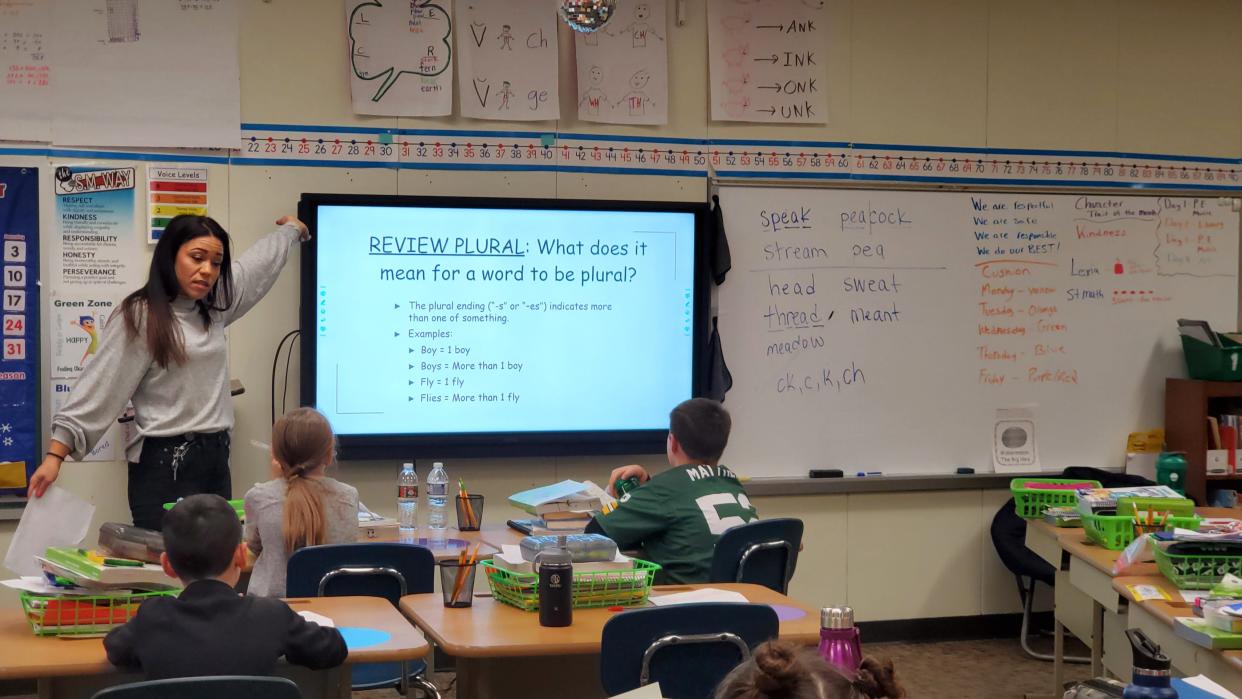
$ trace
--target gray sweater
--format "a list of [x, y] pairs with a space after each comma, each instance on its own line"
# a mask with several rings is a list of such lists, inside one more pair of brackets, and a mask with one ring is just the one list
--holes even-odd
[[194, 301], [181, 295], [173, 303], [173, 312], [182, 333], [187, 362], [161, 367], [154, 363], [143, 334], [130, 339], [119, 311], [104, 325], [98, 350], [76, 382], [66, 402], [52, 420], [51, 437], [71, 447], [70, 456], [79, 460], [90, 452], [132, 399], [135, 413], [135, 436], [126, 446], [127, 461], [139, 462], [144, 437], [174, 436], [188, 432], [213, 432], [232, 429], [234, 422], [229, 383], [227, 342], [224, 329], [251, 309], [271, 289], [300, 233], [295, 225], [285, 225], [261, 239], [233, 262], [234, 302], [227, 311], [211, 311], [212, 325], [205, 331]]
[[[286, 585], [286, 569], [290, 552], [285, 550], [283, 532], [283, 513], [288, 485], [281, 478], [254, 485], [245, 495], [245, 515], [244, 540], [252, 552], [258, 556], [253, 568], [247, 592], [253, 595], [269, 597], [285, 597]], [[323, 478], [311, 483], [320, 487], [326, 527], [325, 544], [355, 543], [358, 533], [358, 496], [356, 488], [331, 478]]]

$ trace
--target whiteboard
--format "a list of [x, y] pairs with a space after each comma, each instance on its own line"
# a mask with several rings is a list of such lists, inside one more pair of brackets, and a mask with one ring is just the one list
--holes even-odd
[[992, 471], [992, 433], [998, 408], [1035, 405], [1035, 435], [1042, 468], [1055, 471], [1067, 465], [1121, 466], [1128, 432], [1162, 426], [1164, 378], [1186, 376], [1175, 322], [1179, 317], [1207, 319], [1218, 331], [1236, 328], [1239, 216], [1215, 198], [1026, 193], [917, 192], [885, 190], [734, 187], [719, 190], [734, 265], [717, 297], [721, 346], [735, 382], [724, 403], [733, 416], [733, 432], [723, 462], [753, 476], [805, 476], [811, 467], [912, 474], [952, 472], [959, 465]]

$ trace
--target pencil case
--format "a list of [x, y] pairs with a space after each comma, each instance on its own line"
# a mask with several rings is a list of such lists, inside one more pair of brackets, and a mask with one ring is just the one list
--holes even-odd
[[[599, 534], [576, 534], [564, 536], [567, 547], [574, 563], [581, 563], [614, 560], [618, 549], [615, 542], [607, 537]], [[524, 560], [533, 562], [540, 551], [558, 548], [560, 536], [550, 535], [524, 537], [520, 543], [521, 554]]]
[[161, 533], [127, 524], [109, 522], [101, 525], [98, 540], [100, 548], [105, 550], [108, 554], [116, 557], [143, 561], [156, 564], [160, 564], [160, 554], [166, 551]]

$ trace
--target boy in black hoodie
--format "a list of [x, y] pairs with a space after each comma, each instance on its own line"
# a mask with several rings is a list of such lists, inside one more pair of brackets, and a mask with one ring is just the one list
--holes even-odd
[[321, 627], [300, 617], [283, 600], [238, 595], [235, 588], [245, 556], [241, 525], [233, 508], [219, 495], [201, 494], [184, 498], [165, 515], [163, 529], [166, 551], [160, 558], [166, 574], [179, 578], [186, 587], [179, 597], [148, 599], [129, 622], [111, 631], [103, 641], [109, 661], [121, 669], [144, 672], [149, 679], [212, 675], [272, 675], [279, 658], [314, 669], [327, 669], [343, 663], [349, 651], [337, 629]]

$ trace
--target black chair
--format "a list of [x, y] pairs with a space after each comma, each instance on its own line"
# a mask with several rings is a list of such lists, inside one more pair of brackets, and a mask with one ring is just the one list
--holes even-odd
[[720, 537], [715, 546], [710, 572], [709, 582], [741, 582], [761, 584], [784, 595], [794, 574], [804, 528], [803, 522], [797, 518], [758, 520], [726, 530]]
[[[300, 549], [290, 556], [287, 566], [286, 596], [292, 597], [337, 596], [368, 596], [385, 598], [396, 607], [401, 597], [407, 594], [429, 593], [434, 591], [435, 558], [428, 548], [409, 544], [385, 542], [312, 546]], [[372, 663], [353, 665], [352, 670], [352, 686], [355, 691], [396, 687], [405, 695], [407, 683], [412, 682], [429, 697], [440, 698], [438, 689], [424, 677], [428, 667], [421, 661], [396, 663]]]
[[604, 690], [611, 696], [635, 689], [652, 682], [659, 682], [662, 694], [670, 699], [708, 699], [728, 672], [750, 657], [752, 648], [763, 642], [777, 637], [779, 622], [776, 612], [769, 605], [726, 603], [701, 603], [631, 610], [613, 616], [604, 625], [601, 636], [600, 675]]
[[[1055, 584], [1055, 568], [1025, 546], [1027, 522], [1017, 515], [1014, 499], [1010, 499], [1000, 509], [993, 518], [990, 529], [992, 541], [999, 557], [1007, 569], [1015, 575], [1023, 608], [1020, 636], [1020, 644], [1023, 652], [1034, 659], [1048, 661], [1055, 660], [1052, 655], [1035, 652], [1030, 646], [1029, 638], [1032, 609], [1036, 583], [1041, 582], [1052, 588]], [[1073, 663], [1089, 663], [1091, 658], [1068, 656], [1063, 660]]]
[[301, 694], [296, 684], [287, 678], [260, 676], [205, 676], [156, 680], [119, 685], [103, 689], [93, 695], [92, 699], [164, 699], [171, 696], [180, 699], [301, 699]]

